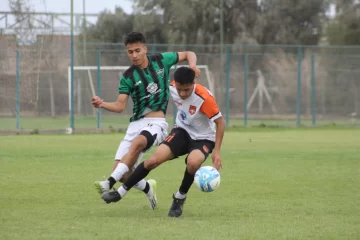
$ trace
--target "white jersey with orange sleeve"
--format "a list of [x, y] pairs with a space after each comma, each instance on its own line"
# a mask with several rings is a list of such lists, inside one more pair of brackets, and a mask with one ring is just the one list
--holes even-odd
[[215, 142], [215, 125], [214, 121], [222, 115], [216, 102], [215, 99], [209, 90], [203, 86], [197, 83], [195, 83], [193, 92], [187, 99], [183, 100], [180, 98], [177, 92], [174, 81], [170, 84], [170, 92], [174, 102], [177, 106], [176, 127], [180, 127], [187, 131], [190, 136], [193, 140], [200, 140], [206, 139]]

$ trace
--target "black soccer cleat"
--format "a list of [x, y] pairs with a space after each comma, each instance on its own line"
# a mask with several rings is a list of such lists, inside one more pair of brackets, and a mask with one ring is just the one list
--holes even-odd
[[108, 204], [112, 202], [117, 202], [122, 199], [121, 198], [120, 194], [116, 191], [111, 191], [113, 192], [108, 192], [101, 195], [103, 196], [101, 196], [104, 201]]
[[168, 216], [171, 217], [180, 217], [182, 214], [183, 210], [183, 206], [185, 202], [186, 198], [182, 199], [175, 198], [175, 195], [173, 195], [173, 202], [169, 211]]

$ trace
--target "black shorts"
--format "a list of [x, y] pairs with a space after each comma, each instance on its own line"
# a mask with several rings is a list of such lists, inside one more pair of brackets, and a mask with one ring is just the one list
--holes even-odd
[[[216, 144], [212, 141], [208, 140], [193, 140], [187, 132], [187, 131], [181, 128], [173, 128], [168, 136], [161, 144], [165, 144], [165, 145], [169, 146], [170, 149], [174, 156], [174, 158], [176, 158], [183, 155], [188, 154], [192, 151], [198, 149], [204, 154], [205, 158], [205, 160], [212, 151], [215, 145]], [[185, 161], [186, 163], [186, 158]]]

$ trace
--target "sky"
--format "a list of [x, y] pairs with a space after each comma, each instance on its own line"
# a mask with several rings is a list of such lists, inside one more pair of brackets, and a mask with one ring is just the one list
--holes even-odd
[[[103, 1], [95, 0], [73, 0], [74, 4], [74, 13], [78, 13], [83, 14], [83, 4], [85, 1], [85, 12], [89, 14], [97, 14], [107, 9], [113, 12], [116, 6], [121, 7], [127, 14], [132, 13], [132, 0], [101, 0]], [[37, 12], [71, 13], [71, 0], [25, 0], [25, 2], [29, 3], [32, 11]], [[14, 15], [10, 15], [6, 18], [1, 18], [2, 15], [0, 13], [0, 29], [8, 29], [4, 31], [10, 34], [12, 30], [10, 30], [6, 27], [15, 23]], [[64, 31], [67, 32], [68, 26], [57, 19], [54, 23], [55, 31], [60, 33]], [[0, 0], [0, 12], [10, 12], [9, 4], [9, 0]], [[90, 16], [86, 18], [88, 22], [95, 24], [97, 20], [97, 17]], [[61, 19], [70, 24], [70, 17], [61, 16]], [[41, 19], [45, 19], [47, 18], [43, 15], [38, 18]]]
[[[105, 9], [114, 10], [115, 6], [119, 6], [127, 13], [132, 13], [132, 2], [129, 0], [101, 0], [103, 1], [95, 0], [85, 0], [85, 5], [86, 13], [98, 13]], [[56, 12], [58, 13], [62, 12], [66, 13], [70, 13], [71, 7], [71, 0], [27, 0], [31, 5], [35, 12]], [[83, 0], [74, 0], [74, 13], [83, 13]], [[5, 11], [10, 11], [8, 4], [8, 0], [0, 0], [0, 12]]]

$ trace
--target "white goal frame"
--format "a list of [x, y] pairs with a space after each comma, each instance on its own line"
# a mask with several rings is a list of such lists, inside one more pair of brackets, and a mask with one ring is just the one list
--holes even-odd
[[[95, 66], [75, 66], [73, 67], [74, 71], [88, 71], [89, 81], [92, 93], [94, 96], [96, 95], [94, 85], [91, 74], [90, 70], [120, 70], [118, 71], [124, 70], [122, 71], [126, 70], [130, 67], [128, 66], [99, 66], [101, 67]], [[215, 97], [215, 86], [213, 77], [209, 70], [208, 65], [197, 65], [197, 66], [200, 70], [200, 71], [204, 70], [207, 82], [209, 86], [209, 89]], [[69, 65], [68, 70], [68, 88], [69, 108], [69, 113], [71, 110], [71, 80], [71, 68]], [[173, 69], [184, 66], [189, 66], [187, 65], [176, 65], [171, 68], [172, 69]]]

